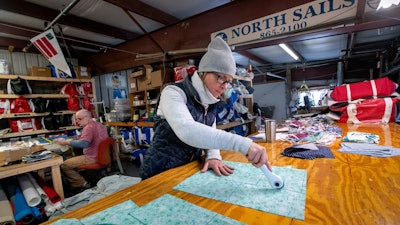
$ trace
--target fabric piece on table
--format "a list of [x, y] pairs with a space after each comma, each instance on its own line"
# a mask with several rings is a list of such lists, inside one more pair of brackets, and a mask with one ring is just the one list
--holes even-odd
[[90, 216], [84, 218], [80, 220], [81, 223], [85, 225], [109, 224], [130, 224], [128, 225], [137, 224], [142, 224], [135, 218], [129, 214], [129, 213], [138, 208], [138, 207], [135, 203], [130, 200], [124, 202], [109, 208], [97, 213]]
[[304, 144], [300, 144], [291, 146], [294, 148], [298, 148], [312, 150], [318, 150], [318, 148], [315, 144], [311, 143], [308, 143]]
[[226, 164], [235, 168], [234, 173], [229, 176], [224, 176], [218, 177], [211, 170], [204, 173], [198, 172], [193, 175], [174, 187], [174, 189], [205, 197], [262, 211], [297, 219], [304, 220], [305, 206], [306, 180], [306, 170], [281, 167], [273, 167], [273, 172], [282, 177], [285, 186], [281, 189], [273, 189], [270, 185], [266, 177], [261, 170], [249, 164], [236, 162], [224, 161]]
[[173, 196], [169, 194], [165, 194], [157, 199], [129, 213], [136, 218], [142, 223], [139, 224], [161, 224], [165, 225], [186, 224], [198, 225], [211, 224], [238, 225], [243, 223], [229, 218], [193, 204]]
[[334, 156], [330, 148], [325, 146], [315, 146], [319, 149], [318, 150], [310, 149], [306, 147], [292, 147], [294, 146], [287, 148], [280, 154], [282, 155], [290, 157], [305, 159], [309, 159], [312, 160], [316, 158], [334, 158]]
[[369, 156], [380, 157], [385, 157], [400, 156], [400, 148], [395, 148], [392, 146], [385, 146], [373, 144], [357, 143], [342, 143], [340, 144], [341, 148], [337, 152], [348, 153], [357, 154]]
[[121, 190], [133, 185], [141, 181], [141, 179], [136, 177], [127, 176], [121, 175], [112, 175], [103, 178], [99, 180], [96, 187], [86, 190], [74, 196], [67, 198], [62, 201], [64, 207], [56, 211], [49, 219], [59, 216], [63, 214], [77, 209], [90, 203]]
[[319, 132], [315, 133], [304, 138], [303, 141], [310, 142], [315, 142], [319, 140], [323, 137], [325, 133], [323, 132]]
[[315, 143], [317, 144], [326, 145], [326, 146], [330, 145], [334, 142], [336, 141], [339, 136], [335, 134], [326, 132], [325, 133], [322, 138], [316, 141]]
[[31, 154], [25, 155], [22, 157], [22, 161], [28, 163], [30, 163], [47, 159], [55, 157], [52, 155], [51, 151], [45, 150], [46, 151], [35, 152]]
[[12, 208], [10, 202], [7, 197], [4, 190], [2, 185], [0, 183], [0, 224], [15, 225], [16, 223], [15, 219], [14, 221], [14, 216]]
[[378, 144], [380, 140], [380, 137], [377, 135], [371, 133], [359, 132], [348, 132], [346, 136], [343, 139], [343, 141], [348, 142], [367, 143], [373, 143]]
[[325, 128], [325, 132], [331, 133], [334, 134], [341, 136], [342, 134], [342, 129], [339, 127], [335, 125], [329, 125]]

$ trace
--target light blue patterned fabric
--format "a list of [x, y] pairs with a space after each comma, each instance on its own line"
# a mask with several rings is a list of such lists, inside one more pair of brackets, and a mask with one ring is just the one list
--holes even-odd
[[392, 146], [385, 146], [373, 144], [357, 143], [342, 143], [340, 144], [341, 148], [337, 152], [348, 153], [357, 154], [370, 156], [379, 157], [385, 157], [400, 156], [400, 148], [395, 148]]
[[203, 225], [212, 224], [219, 225], [217, 224], [226, 225], [239, 225], [243, 223], [229, 218], [216, 213], [193, 204], [168, 194], [166, 194], [155, 200], [131, 212], [131, 215], [135, 217], [139, 220], [144, 224], [149, 225], [185, 225], [189, 224], [194, 225]]
[[124, 202], [97, 213], [87, 217], [81, 219], [82, 224], [86, 225], [111, 224], [127, 224], [131, 225], [136, 224], [143, 224], [135, 218], [130, 215], [129, 213], [134, 210], [138, 208], [138, 206], [130, 200]]
[[359, 132], [348, 132], [346, 136], [343, 139], [343, 141], [348, 142], [367, 143], [374, 143], [378, 144], [380, 140], [380, 137], [377, 135], [371, 133]]
[[235, 167], [234, 173], [228, 176], [224, 176], [218, 177], [211, 171], [204, 173], [199, 172], [193, 175], [174, 187], [174, 189], [209, 198], [225, 202], [255, 209], [267, 212], [297, 219], [304, 220], [305, 207], [306, 179], [306, 170], [281, 167], [273, 167], [273, 172], [282, 177], [285, 186], [281, 189], [273, 189], [270, 185], [267, 179], [260, 169], [255, 167], [250, 164], [225, 161], [226, 164]]

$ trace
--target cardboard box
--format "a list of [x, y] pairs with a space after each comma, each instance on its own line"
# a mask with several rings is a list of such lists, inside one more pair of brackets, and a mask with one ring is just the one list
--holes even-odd
[[147, 88], [149, 89], [159, 87], [163, 85], [163, 70], [159, 70], [152, 72], [146, 76], [147, 78]]
[[147, 77], [145, 76], [140, 76], [142, 77], [137, 77], [136, 80], [137, 90], [139, 91], [143, 91], [147, 89], [147, 82], [148, 84]]
[[132, 73], [130, 74], [130, 78], [135, 78], [150, 74], [151, 73], [153, 69], [151, 65], [143, 65], [144, 69], [145, 68], [144, 70], [140, 70]]
[[163, 84], [171, 82], [173, 74], [172, 70], [166, 70], [166, 72], [165, 73], [163, 68], [162, 70], [157, 70], [150, 73], [146, 74], [146, 76], [137, 77], [137, 85], [138, 91], [140, 91], [157, 88], [161, 87]]
[[76, 77], [76, 78], [85, 79], [89, 79], [91, 78], [90, 69], [91, 71], [90, 67], [78, 66], [74, 66], [74, 70]]
[[16, 161], [22, 160], [22, 158], [24, 155], [31, 154], [31, 152], [30, 148], [9, 148], [11, 149], [6, 149], [0, 152], [0, 165], [4, 165], [4, 164]]
[[133, 93], [138, 91], [137, 80], [136, 78], [130, 78], [130, 93]]
[[41, 67], [33, 66], [28, 68], [28, 75], [30, 76], [47, 77], [52, 77], [51, 69], [47, 67]]
[[140, 70], [135, 72], [134, 72], [130, 74], [130, 78], [133, 79], [131, 78], [136, 78], [142, 76], [144, 76], [145, 71], [144, 70]]

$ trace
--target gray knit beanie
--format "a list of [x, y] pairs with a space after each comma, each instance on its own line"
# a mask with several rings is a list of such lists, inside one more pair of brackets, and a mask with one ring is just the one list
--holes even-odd
[[207, 52], [204, 55], [200, 61], [199, 66], [198, 72], [216, 72], [230, 75], [232, 76], [236, 74], [236, 64], [234, 59], [230, 48], [228, 45], [221, 37], [217, 36], [212, 40], [208, 46]]

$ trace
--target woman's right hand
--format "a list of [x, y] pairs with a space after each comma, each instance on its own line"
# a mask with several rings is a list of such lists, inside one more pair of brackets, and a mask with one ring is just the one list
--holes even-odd
[[265, 147], [262, 146], [254, 142], [250, 145], [250, 146], [246, 155], [247, 158], [252, 164], [253, 165], [258, 168], [262, 166], [262, 165], [266, 165], [268, 169], [272, 172], [272, 168], [268, 160], [268, 155], [267, 155]]

